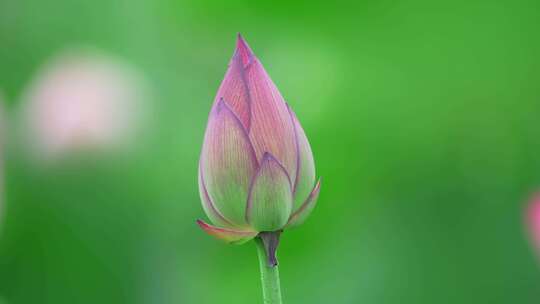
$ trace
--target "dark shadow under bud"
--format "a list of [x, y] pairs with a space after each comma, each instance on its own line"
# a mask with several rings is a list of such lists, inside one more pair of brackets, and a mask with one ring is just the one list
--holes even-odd
[[262, 240], [265, 250], [267, 258], [267, 262], [269, 267], [274, 267], [278, 265], [278, 262], [276, 257], [276, 253], [279, 242], [281, 231], [277, 231], [273, 232], [263, 232], [259, 233], [258, 237]]

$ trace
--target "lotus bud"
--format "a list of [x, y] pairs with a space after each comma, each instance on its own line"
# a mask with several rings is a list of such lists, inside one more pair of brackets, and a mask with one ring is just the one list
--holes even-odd
[[236, 48], [218, 92], [210, 112], [199, 164], [199, 186], [202, 205], [213, 226], [198, 219], [198, 224], [209, 234], [230, 243], [242, 244], [258, 236], [262, 239], [266, 249], [269, 263], [276, 266], [275, 254], [281, 232], [299, 225], [304, 222], [315, 206], [319, 194], [320, 182], [315, 183], [315, 168], [311, 148], [303, 129], [294, 113], [285, 101], [261, 64], [243, 38], [239, 34]]

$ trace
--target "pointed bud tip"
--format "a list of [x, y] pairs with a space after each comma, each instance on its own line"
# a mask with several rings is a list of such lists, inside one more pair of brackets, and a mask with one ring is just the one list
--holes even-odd
[[220, 114], [223, 110], [232, 111], [229, 106], [221, 96], [220, 98], [216, 104], [215, 107], [215, 112], [216, 114]]
[[262, 161], [260, 162], [269, 161], [273, 161], [277, 162], [280, 166], [282, 166], [281, 164], [274, 155], [269, 152], [264, 152], [262, 157]]
[[320, 176], [316, 184], [316, 187], [319, 188], [320, 188], [320, 186], [323, 180], [323, 178], [324, 177]]
[[216, 108], [216, 109], [218, 112], [219, 113], [225, 105], [225, 102], [223, 98], [221, 97], [220, 97], [217, 103]]
[[243, 65], [246, 66], [250, 64], [254, 55], [253, 51], [251, 49], [240, 33], [238, 33], [237, 36], [236, 54], [239, 55]]

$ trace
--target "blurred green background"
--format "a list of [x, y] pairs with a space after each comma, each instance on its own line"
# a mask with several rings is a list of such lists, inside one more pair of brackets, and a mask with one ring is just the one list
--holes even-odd
[[153, 91], [151, 121], [135, 149], [121, 157], [73, 158], [44, 168], [26, 158], [15, 132], [10, 132], [5, 164], [6, 208], [0, 238], [0, 297], [10, 304], [43, 303], [262, 303], [255, 245], [227, 246], [207, 236], [195, 225], [195, 218], [205, 218], [199, 201], [197, 185], [197, 164], [208, 112], [235, 45], [235, 34], [241, 31], [299, 117], [310, 140], [316, 160], [317, 174], [324, 178], [318, 206], [303, 227], [283, 234], [279, 254], [284, 303], [538, 303], [540, 299], [540, 266], [527, 240], [523, 220], [524, 201], [540, 184], [540, 3], [536, 1], [297, 1], [146, 1], [0, 0], [0, 89], [5, 97], [11, 125], [15, 125], [23, 91], [36, 72], [50, 57], [72, 45], [90, 46], [126, 60], [143, 74]]

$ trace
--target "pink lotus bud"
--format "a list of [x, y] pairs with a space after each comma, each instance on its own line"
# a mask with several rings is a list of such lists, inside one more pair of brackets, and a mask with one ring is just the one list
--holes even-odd
[[[284, 229], [299, 225], [306, 219], [316, 203], [319, 192], [320, 182], [315, 183], [315, 169], [311, 148], [304, 132], [292, 109], [288, 106], [260, 62], [240, 35], [236, 49], [230, 63], [224, 79], [219, 89], [210, 113], [199, 165], [199, 186], [203, 207], [210, 220], [220, 228], [198, 221], [199, 225], [210, 234], [231, 243], [244, 243], [263, 232], [280, 232]], [[264, 237], [269, 233], [260, 234], [263, 240], [268, 239], [277, 244], [278, 239], [274, 237]]]
[[527, 224], [531, 239], [532, 243], [540, 256], [540, 194], [536, 194], [533, 198], [527, 210], [526, 217]]
[[95, 151], [119, 147], [129, 140], [139, 119], [140, 107], [144, 94], [139, 76], [128, 66], [120, 61], [96, 52], [82, 51], [73, 51], [57, 57], [41, 69], [27, 90], [25, 96], [25, 124], [33, 150], [39, 151], [39, 156], [54, 157], [83, 150]]

